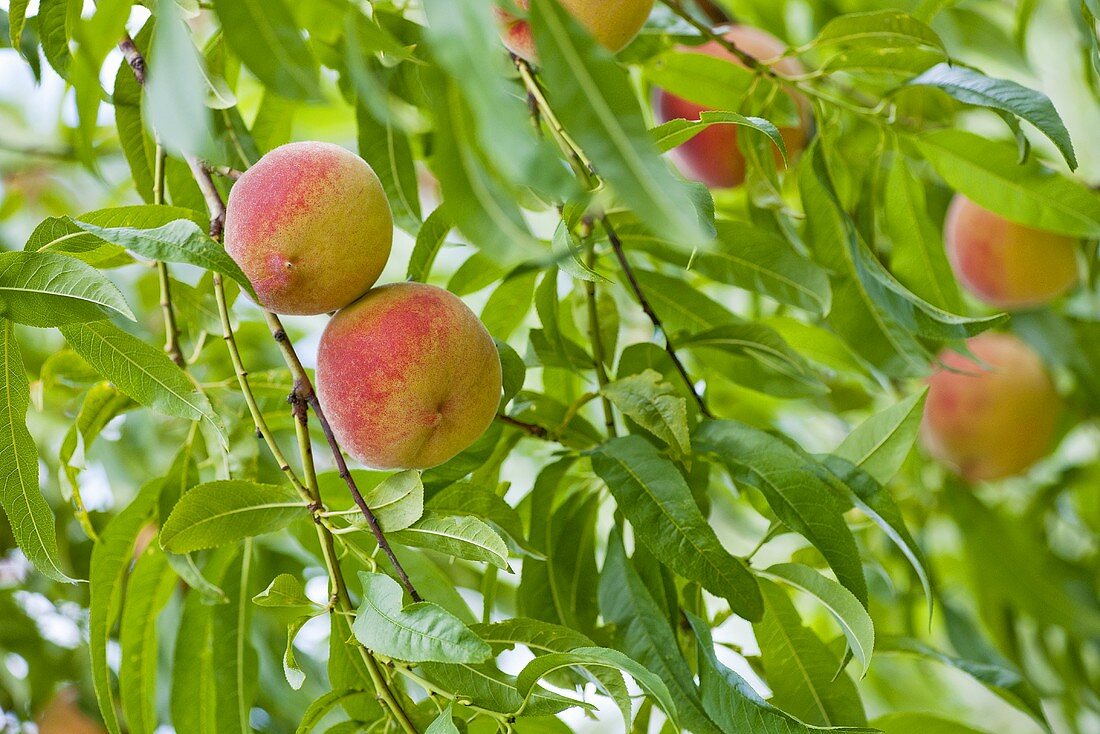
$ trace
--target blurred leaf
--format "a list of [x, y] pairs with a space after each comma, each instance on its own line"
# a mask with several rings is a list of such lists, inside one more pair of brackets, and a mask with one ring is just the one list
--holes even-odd
[[[722, 112], [709, 112], [710, 116], [726, 121], [726, 116], [736, 114], [724, 111], [743, 108], [745, 99], [753, 90], [754, 84], [761, 83], [767, 88], [775, 88], [770, 81], [757, 78], [754, 73], [740, 64], [731, 60], [693, 51], [672, 51], [656, 57], [646, 67], [646, 76], [657, 86], [669, 93], [686, 100]], [[674, 119], [665, 125], [674, 125], [673, 130], [680, 128]], [[737, 118], [727, 118], [732, 122]]]
[[925, 23], [906, 13], [896, 10], [877, 10], [868, 12], [850, 13], [838, 16], [826, 24], [813, 42], [815, 46], [834, 45], [857, 46], [871, 46], [877, 49], [922, 45], [942, 50], [943, 44], [936, 32]]
[[22, 34], [25, 23], [26, 15], [30, 0], [10, 0], [8, 10], [9, 34], [11, 47], [14, 49], [20, 48], [22, 44]]
[[21, 550], [41, 573], [56, 581], [76, 583], [60, 567], [53, 513], [42, 495], [39, 483], [39, 457], [32, 437], [25, 424], [25, 417], [30, 401], [29, 384], [12, 323], [0, 317], [0, 426], [0, 501], [15, 540]]
[[220, 480], [198, 485], [185, 493], [165, 521], [160, 534], [160, 543], [163, 548], [175, 553], [184, 553], [236, 542], [242, 539], [275, 531], [304, 516], [305, 504], [293, 489], [279, 485], [269, 485], [239, 480]]
[[431, 213], [421, 226], [417, 234], [413, 251], [411, 255], [407, 273], [407, 280], [426, 282], [435, 259], [444, 243], [446, 236], [454, 226], [442, 204]]
[[405, 606], [402, 602], [402, 589], [396, 581], [382, 574], [359, 571], [359, 577], [363, 587], [363, 600], [358, 609], [352, 628], [358, 641], [370, 650], [395, 659], [416, 663], [429, 662], [473, 663], [485, 661], [491, 654], [491, 649], [458, 619], [440, 607], [429, 602], [419, 602]]
[[933, 714], [917, 712], [901, 712], [887, 714], [876, 719], [872, 723], [875, 727], [892, 734], [987, 734], [982, 731], [968, 726]]
[[884, 224], [892, 243], [891, 258], [892, 270], [899, 280], [917, 295], [937, 307], [954, 312], [962, 312], [963, 304], [954, 275], [948, 261], [939, 227], [931, 221], [926, 205], [926, 197], [922, 183], [917, 179], [905, 157], [898, 155], [887, 175], [882, 211]]
[[626, 73], [602, 47], [592, 43], [589, 34], [556, 2], [536, 0], [530, 9], [530, 24], [540, 52], [540, 73], [546, 82], [549, 103], [562, 123], [615, 192], [657, 233], [672, 238], [685, 249], [704, 244], [709, 240], [694, 216], [694, 208], [682, 183], [671, 174], [648, 135], [637, 99]]
[[1100, 196], [1082, 184], [1054, 172], [1033, 159], [1018, 165], [1016, 152], [1013, 147], [962, 130], [937, 130], [923, 133], [914, 140], [920, 151], [949, 185], [981, 206], [1019, 223], [1071, 236], [1093, 238], [1100, 236]]
[[441, 711], [439, 715], [428, 728], [424, 734], [459, 734], [459, 729], [453, 724], [452, 715], [453, 703], [448, 703], [447, 707]]
[[378, 174], [387, 198], [391, 204], [395, 221], [404, 231], [416, 235], [421, 226], [421, 207], [419, 198], [417, 175], [408, 137], [391, 122], [376, 120], [361, 102], [356, 107], [358, 152]]
[[507, 339], [523, 322], [530, 310], [538, 272], [533, 269], [523, 273], [510, 275], [494, 289], [482, 311], [481, 318], [490, 334], [499, 340]]
[[941, 89], [959, 101], [968, 104], [982, 106], [1012, 114], [1030, 123], [1052, 141], [1073, 171], [1078, 165], [1068, 131], [1050, 99], [1043, 93], [1030, 89], [1010, 80], [990, 78], [975, 70], [966, 67], [940, 63], [908, 82], [906, 86], [925, 86]]
[[189, 29], [184, 23], [175, 0], [155, 0], [154, 6], [157, 19], [152, 35], [150, 55], [145, 88], [146, 93], [142, 112], [158, 140], [166, 149], [173, 152], [194, 154], [205, 150], [210, 137], [210, 116], [206, 106], [207, 94], [206, 74], [201, 57], [192, 42]]
[[214, 607], [211, 627], [212, 667], [214, 673], [215, 707], [218, 734], [247, 734], [251, 733], [250, 716], [254, 695], [260, 681], [254, 673], [258, 666], [257, 653], [251, 642], [252, 609], [250, 588], [253, 584], [255, 558], [251, 539], [246, 539], [243, 544], [228, 547], [224, 550], [230, 557], [222, 577], [218, 580], [229, 599], [229, 603]]
[[56, 253], [24, 252], [0, 252], [0, 314], [15, 322], [40, 327], [47, 327], [104, 319], [111, 310], [135, 321], [134, 316], [121, 293], [113, 283], [95, 269], [73, 258]]
[[1019, 672], [1003, 665], [973, 661], [945, 654], [917, 640], [903, 637], [889, 637], [880, 641], [880, 650], [884, 652], [905, 653], [914, 655], [943, 664], [961, 671], [981, 683], [994, 693], [1014, 707], [1028, 715], [1046, 731], [1050, 731], [1050, 725], [1046, 718], [1040, 696]]
[[263, 83], [285, 98], [300, 100], [312, 100], [320, 97], [318, 64], [295, 23], [292, 15], [282, 0], [215, 0], [214, 7], [228, 45]]
[[636, 535], [661, 561], [686, 579], [697, 582], [713, 593], [727, 599], [735, 613], [751, 621], [759, 619], [763, 611], [759, 589], [743, 560], [732, 556], [723, 548], [714, 531], [698, 508], [689, 488], [677, 468], [642, 437], [628, 436], [611, 440], [591, 452], [593, 469], [611, 491], [619, 509], [636, 529]]
[[885, 484], [895, 475], [910, 452], [917, 437], [923, 412], [927, 388], [868, 418], [850, 432], [833, 453], [859, 466], [881, 484]]
[[37, 18], [37, 30], [47, 62], [63, 79], [68, 79], [69, 68], [72, 60], [69, 42], [72, 36], [73, 24], [78, 20], [83, 3], [79, 0], [40, 0]]
[[328, 714], [339, 706], [344, 705], [359, 698], [363, 701], [373, 701], [377, 694], [373, 691], [337, 688], [326, 693], [312, 702], [305, 712], [299, 725], [296, 730], [297, 734], [309, 734], [324, 720]]
[[787, 152], [785, 144], [778, 128], [768, 120], [758, 117], [746, 117], [737, 113], [725, 111], [703, 110], [696, 121], [679, 118], [673, 119], [652, 129], [651, 134], [660, 151], [666, 152], [690, 140], [707, 128], [716, 124], [730, 124], [749, 128], [765, 134], [774, 144], [781, 154], [785, 163], [787, 159]]

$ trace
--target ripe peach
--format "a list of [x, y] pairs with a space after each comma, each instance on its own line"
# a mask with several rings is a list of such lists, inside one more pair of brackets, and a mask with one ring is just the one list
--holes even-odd
[[318, 396], [335, 433], [349, 453], [366, 465], [378, 469], [432, 467], [448, 460], [472, 444], [493, 421], [502, 393], [502, 371], [494, 340], [471, 310], [456, 296], [438, 287], [416, 283], [399, 283], [372, 289], [363, 298], [337, 313], [325, 329], [320, 342], [317, 365]]
[[966, 341], [968, 348], [981, 364], [952, 351], [945, 351], [939, 356], [944, 368], [932, 375], [921, 428], [922, 439], [930, 454], [970, 481], [993, 480], [1020, 473], [1046, 454], [1052, 441], [1061, 407], [1061, 401], [1039, 356], [1021, 340], [1010, 334], [986, 333]]
[[1018, 224], [983, 208], [961, 194], [957, 194], [950, 205], [944, 227], [944, 237], [949, 260], [959, 282], [977, 298], [997, 308], [1020, 309], [1045, 304], [1073, 287], [1078, 279], [1076, 240], [1070, 237]]
[[[716, 188], [735, 187], [744, 181], [746, 163], [737, 143], [738, 133], [736, 126], [718, 123], [707, 128], [672, 151], [670, 155], [684, 176]], [[764, 61], [780, 56], [786, 49], [786, 44], [768, 32], [750, 26], [734, 25], [724, 34], [726, 38], [747, 54]], [[653, 102], [655, 117], [659, 124], [676, 118], [697, 119], [706, 107], [683, 99], [660, 89], [654, 89]], [[804, 148], [807, 136], [804, 124], [797, 127], [781, 127], [780, 132], [787, 150], [788, 159], [792, 159]], [[696, 47], [681, 47], [683, 51], [708, 55], [742, 65], [739, 59], [716, 42], [712, 41]], [[783, 58], [774, 64], [773, 68], [784, 74], [792, 75], [804, 73], [804, 68], [796, 58]], [[787, 93], [805, 117], [806, 103], [803, 98]], [[782, 156], [776, 151], [776, 162], [781, 166]]]
[[[563, 7], [590, 32], [601, 45], [613, 52], [617, 52], [627, 46], [640, 31], [652, 9], [654, 0], [617, 0], [613, 3], [606, 0], [560, 0]], [[521, 19], [501, 8], [493, 8], [502, 26], [502, 42], [511, 52], [530, 62], [537, 62], [537, 56], [534, 41], [528, 21]], [[526, 10], [529, 6], [529, 0], [515, 0], [515, 5]]]
[[236, 182], [229, 197], [225, 225], [225, 247], [253, 285], [261, 305], [282, 314], [316, 314], [336, 310], [354, 301], [373, 285], [385, 266], [391, 249], [393, 225], [391, 211], [378, 177], [365, 161], [340, 146], [315, 141], [286, 144], [267, 153]]

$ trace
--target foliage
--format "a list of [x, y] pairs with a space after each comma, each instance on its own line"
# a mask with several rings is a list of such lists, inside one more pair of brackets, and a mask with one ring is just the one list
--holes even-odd
[[[0, 312], [0, 682], [0, 731], [21, 730], [71, 685], [108, 732], [238, 732], [493, 731], [891, 732], [1096, 731], [1100, 724], [1100, 514], [1099, 195], [1095, 134], [1100, 95], [1096, 2], [904, 1], [658, 2], [641, 36], [613, 57], [554, 0], [534, 0], [528, 13], [541, 63], [512, 59], [498, 42], [492, 0], [354, 1], [48, 0], [10, 0], [1, 12], [0, 75], [40, 80], [40, 99], [63, 85], [74, 115], [61, 115], [54, 140], [15, 104], [0, 110]], [[323, 316], [283, 320], [253, 305], [250, 285], [220, 245], [225, 201], [236, 177], [276, 145], [313, 136], [355, 146], [380, 176], [400, 232], [383, 280], [440, 283], [476, 307], [500, 350], [506, 390], [494, 425], [454, 460], [422, 472], [349, 471], [317, 411], [310, 366]], [[969, 488], [915, 448], [934, 355], [988, 329], [1011, 329], [1041, 352], [1068, 400], [1058, 449], [1024, 478]], [[1082, 238], [1083, 284], [1065, 299], [1009, 318], [968, 299], [957, 287], [943, 250], [940, 225], [952, 191], [1024, 224]], [[716, 126], [737, 129], [749, 176], [737, 189], [714, 191], [681, 178], [662, 154]], [[783, 38], [808, 72], [784, 76], [768, 58], [735, 63], [682, 50], [713, 38], [712, 22], [723, 11]], [[647, 102], [655, 86], [716, 109], [657, 126]], [[813, 142], [798, 152], [779, 133], [798, 118], [790, 91], [813, 113]]]

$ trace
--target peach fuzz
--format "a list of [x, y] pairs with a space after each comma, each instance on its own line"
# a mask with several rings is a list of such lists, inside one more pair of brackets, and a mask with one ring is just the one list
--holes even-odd
[[1037, 229], [1013, 222], [980, 206], [959, 193], [952, 201], [945, 220], [944, 239], [949, 261], [960, 283], [979, 300], [997, 308], [1013, 310], [1039, 306], [1049, 302], [1072, 288], [1078, 280], [1078, 268], [1075, 238]]
[[1046, 454], [1051, 446], [1062, 403], [1038, 354], [1018, 338], [1010, 334], [986, 333], [968, 340], [967, 347], [979, 362], [952, 351], [944, 351], [940, 356], [943, 367], [931, 377], [921, 428], [923, 443], [930, 454], [969, 481], [994, 480], [1021, 473]]
[[[605, 0], [560, 0], [562, 6], [583, 26], [591, 33], [598, 43], [613, 53], [622, 50], [633, 40], [645, 23], [653, 7], [654, 0], [616, 0], [612, 2]], [[508, 50], [525, 60], [535, 63], [538, 57], [529, 22], [499, 7], [493, 9], [502, 28], [501, 34], [503, 43]], [[515, 0], [515, 6], [524, 9], [529, 8], [529, 0]]]
[[372, 289], [361, 299], [337, 313], [325, 329], [319, 347], [316, 373], [320, 402], [341, 445], [361, 463], [376, 469], [427, 468], [443, 463], [471, 445], [493, 421], [502, 395], [502, 372], [496, 346], [482, 323], [460, 299], [444, 289], [420, 283], [398, 283]]
[[230, 193], [225, 222], [225, 248], [251, 282], [261, 305], [281, 314], [316, 314], [337, 310], [358, 298], [375, 283], [387, 263], [392, 243], [393, 218], [379, 179], [368, 163], [340, 146], [315, 141], [286, 144], [267, 153], [237, 180]]
[[[746, 162], [738, 146], [738, 131], [735, 125], [716, 124], [707, 128], [672, 151], [670, 155], [684, 176], [715, 188], [729, 188], [740, 184], [745, 180]], [[765, 61], [783, 55], [787, 46], [779, 39], [767, 32], [750, 26], [734, 25], [723, 36], [750, 56]], [[659, 125], [677, 118], [696, 120], [701, 112], [709, 108], [678, 97], [660, 89], [655, 89], [653, 97], [654, 114]], [[798, 127], [782, 127], [780, 132], [787, 150], [788, 160], [792, 160], [806, 146], [806, 124]], [[681, 47], [680, 51], [705, 54], [744, 66], [739, 59], [714, 40], [695, 47]], [[773, 66], [778, 72], [789, 75], [803, 74], [805, 69], [797, 59], [788, 57], [777, 61]], [[804, 99], [788, 93], [804, 116], [806, 104]], [[775, 156], [777, 165], [782, 165], [782, 157], [777, 150]]]

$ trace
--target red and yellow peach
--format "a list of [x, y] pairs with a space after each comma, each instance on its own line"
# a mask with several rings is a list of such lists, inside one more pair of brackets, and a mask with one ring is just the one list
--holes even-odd
[[364, 297], [336, 314], [324, 331], [319, 347], [317, 366], [318, 397], [336, 435], [347, 452], [366, 465], [376, 469], [427, 468], [443, 463], [471, 445], [493, 421], [502, 393], [502, 371], [495, 343], [478, 318], [458, 297], [438, 287], [416, 283], [399, 283], [371, 289]]
[[291, 143], [272, 150], [241, 176], [230, 191], [225, 224], [225, 243], [227, 251], [251, 282], [261, 305], [281, 314], [318, 314], [343, 308], [367, 291], [377, 281], [390, 255], [393, 225], [391, 211], [378, 177], [365, 161], [338, 145], [316, 142]]

